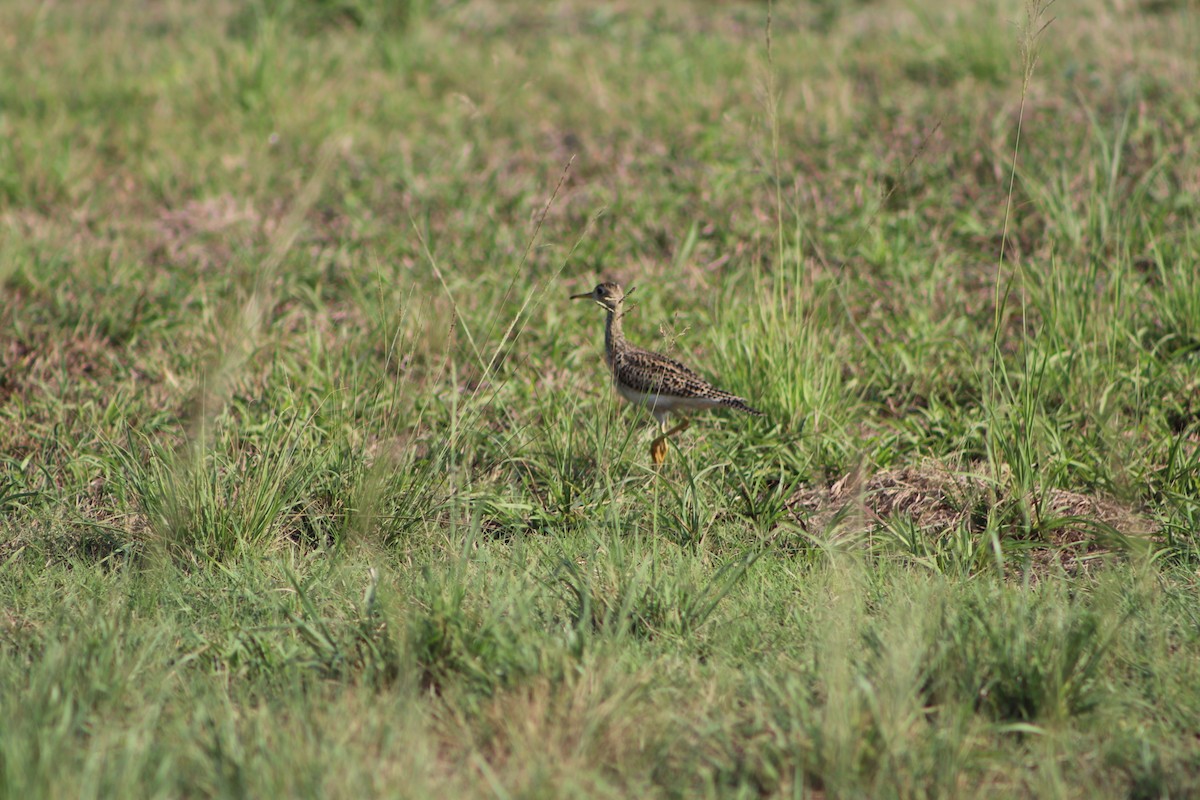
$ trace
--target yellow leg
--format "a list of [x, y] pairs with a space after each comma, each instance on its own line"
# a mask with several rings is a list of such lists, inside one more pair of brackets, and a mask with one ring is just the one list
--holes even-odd
[[690, 419], [685, 417], [680, 423], [653, 440], [650, 447], [650, 451], [653, 462], [656, 466], [661, 465], [665, 460], [667, 449], [667, 444], [666, 440], [670, 437], [687, 429], [690, 424]]
[[667, 451], [666, 436], [659, 436], [653, 440], [650, 446], [650, 452], [654, 466], [660, 466], [665, 460]]

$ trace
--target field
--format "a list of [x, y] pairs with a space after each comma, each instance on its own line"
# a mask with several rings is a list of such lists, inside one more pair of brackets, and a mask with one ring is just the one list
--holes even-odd
[[[1200, 794], [1200, 8], [1195, 0], [698, 2], [234, 0], [13, 0], [0, 13], [0, 798], [111, 797], [944, 797], [1180, 798]], [[636, 286], [626, 335], [684, 361], [767, 414], [699, 413], [655, 468], [650, 415], [617, 399], [604, 366], [602, 310], [566, 299], [605, 278]]]

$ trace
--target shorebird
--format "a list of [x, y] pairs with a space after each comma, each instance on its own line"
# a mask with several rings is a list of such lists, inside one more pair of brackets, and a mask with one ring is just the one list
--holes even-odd
[[606, 282], [598, 285], [590, 292], [572, 295], [571, 300], [589, 298], [607, 311], [605, 331], [605, 355], [612, 374], [616, 390], [627, 401], [647, 408], [657, 421], [661, 432], [652, 442], [650, 451], [653, 462], [658, 466], [665, 460], [668, 438], [686, 429], [691, 422], [686, 416], [673, 428], [667, 431], [667, 418], [672, 413], [725, 407], [759, 416], [764, 413], [749, 406], [744, 399], [714, 386], [682, 363], [661, 354], [633, 346], [624, 337], [622, 327], [626, 294], [618, 283]]

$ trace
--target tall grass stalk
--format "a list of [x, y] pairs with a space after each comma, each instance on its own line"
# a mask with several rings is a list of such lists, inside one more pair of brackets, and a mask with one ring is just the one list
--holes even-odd
[[998, 568], [1002, 569], [1001, 530], [1011, 522], [1005, 511], [1009, 502], [1000, 499], [1007, 496], [1017, 504], [1017, 527], [1028, 531], [1032, 523], [1030, 510], [1038, 505], [1030, 495], [1035, 489], [1041, 465], [1040, 447], [1036, 429], [1041, 399], [1040, 387], [1046, 361], [1034, 353], [1027, 326], [1026, 313], [1027, 292], [1021, 294], [1021, 334], [1018, 357], [1022, 360], [1014, 375], [1006, 361], [1003, 346], [1007, 306], [1015, 273], [1006, 273], [1004, 269], [1027, 99], [1037, 63], [1043, 35], [1053, 20], [1043, 18], [1054, 0], [1027, 0], [1019, 41], [1022, 69], [1020, 95], [1003, 224], [994, 282], [994, 314], [988, 371], [985, 376], [986, 449], [991, 482], [995, 492], [987, 526]]

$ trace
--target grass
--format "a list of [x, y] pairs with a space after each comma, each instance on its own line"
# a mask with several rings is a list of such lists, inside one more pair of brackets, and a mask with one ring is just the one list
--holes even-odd
[[[0, 796], [1185, 797], [1200, 791], [1200, 625], [1199, 286], [1200, 194], [1196, 3], [994, 3], [620, 4], [293, 2], [109, 3], [5, 3], [0, 18], [0, 284]], [[648, 463], [649, 415], [617, 403], [600, 363], [600, 314], [565, 301], [606, 277], [638, 285], [628, 336], [688, 361], [767, 412], [766, 419], [707, 414], [676, 440], [661, 471]]]

